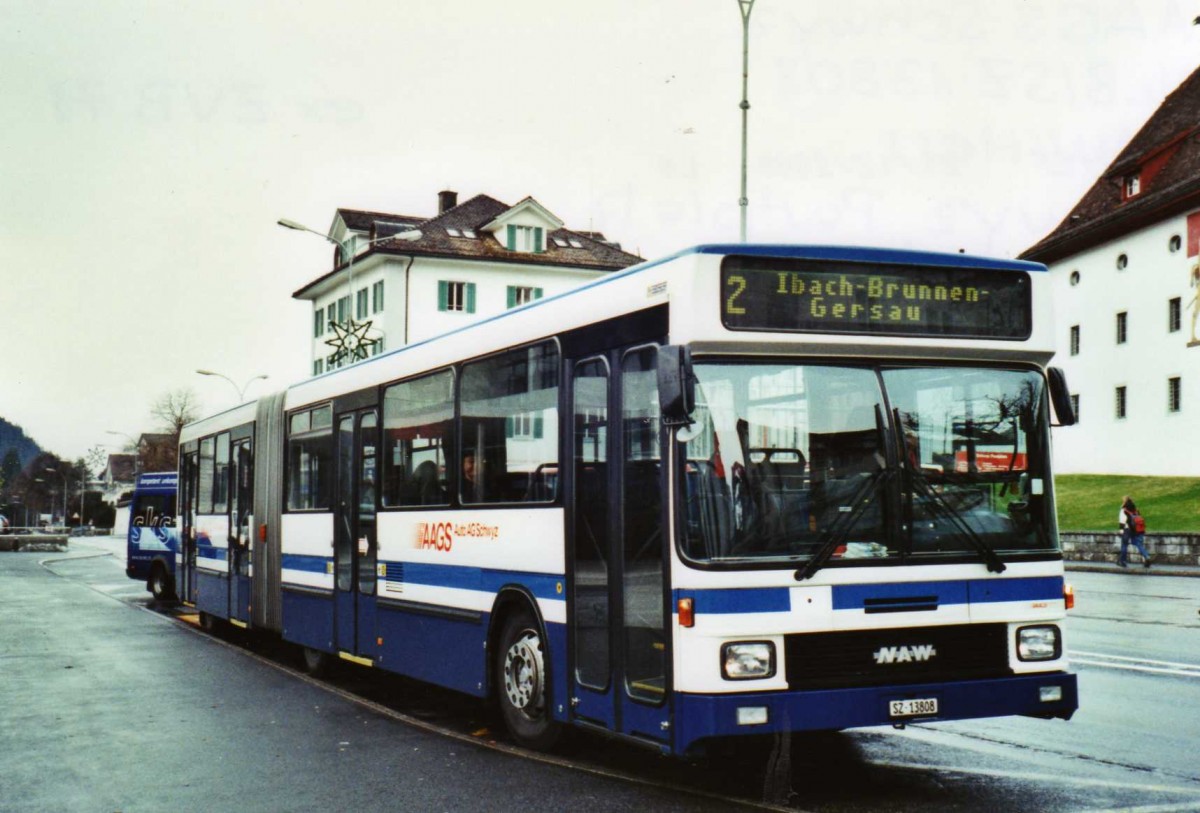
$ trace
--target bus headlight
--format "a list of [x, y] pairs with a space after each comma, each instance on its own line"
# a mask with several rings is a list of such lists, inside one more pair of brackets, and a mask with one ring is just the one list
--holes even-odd
[[1022, 661], [1040, 661], [1055, 660], [1061, 657], [1061, 641], [1058, 627], [1053, 625], [1023, 627], [1017, 630], [1017, 656]]
[[724, 644], [721, 649], [722, 671], [723, 677], [728, 680], [762, 679], [772, 677], [775, 673], [775, 652], [774, 643], [767, 641], [737, 642]]

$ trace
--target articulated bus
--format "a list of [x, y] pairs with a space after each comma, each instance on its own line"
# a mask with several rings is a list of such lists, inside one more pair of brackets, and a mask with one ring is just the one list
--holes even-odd
[[515, 741], [545, 749], [570, 724], [683, 755], [736, 736], [1014, 715], [1067, 719], [1077, 707], [1076, 678], [1068, 669], [1062, 624], [1070, 602], [1056, 526], [1050, 447], [1051, 406], [1059, 423], [1074, 421], [1063, 377], [1049, 363], [1053, 350], [1051, 288], [1043, 265], [907, 251], [773, 245], [705, 245], [639, 266], [441, 336], [318, 377], [185, 427], [181, 439], [179, 591], [206, 621], [274, 632], [298, 646], [313, 671], [339, 658], [495, 700]]

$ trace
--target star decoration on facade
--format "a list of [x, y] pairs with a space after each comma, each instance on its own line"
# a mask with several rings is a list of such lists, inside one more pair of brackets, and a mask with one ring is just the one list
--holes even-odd
[[379, 343], [378, 338], [368, 338], [367, 334], [372, 325], [372, 321], [358, 322], [350, 318], [344, 323], [330, 322], [330, 327], [335, 334], [334, 338], [325, 341], [334, 351], [326, 358], [326, 365], [331, 368], [343, 363], [350, 363], [368, 358], [370, 349]]

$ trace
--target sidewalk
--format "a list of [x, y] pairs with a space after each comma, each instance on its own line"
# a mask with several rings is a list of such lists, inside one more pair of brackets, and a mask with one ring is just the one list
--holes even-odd
[[1128, 568], [1121, 568], [1112, 562], [1078, 561], [1066, 560], [1065, 569], [1069, 572], [1094, 572], [1125, 573], [1133, 575], [1200, 577], [1200, 566], [1193, 565], [1163, 564], [1154, 563], [1152, 558], [1152, 566], [1148, 569], [1143, 567], [1140, 561], [1130, 561]]

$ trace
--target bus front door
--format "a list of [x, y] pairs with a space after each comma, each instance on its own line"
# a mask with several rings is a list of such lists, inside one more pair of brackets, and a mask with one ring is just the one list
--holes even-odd
[[574, 524], [572, 537], [574, 574], [570, 613], [572, 627], [571, 702], [576, 718], [645, 740], [666, 742], [670, 734], [669, 660], [666, 601], [666, 555], [663, 536], [663, 479], [656, 374], [656, 346], [643, 346], [582, 360], [576, 364], [573, 379], [574, 438], [573, 442]]
[[337, 424], [337, 492], [335, 526], [335, 544], [336, 648], [342, 656], [373, 661], [375, 653], [375, 611], [377, 540], [376, 536], [377, 414], [373, 408], [340, 414]]

